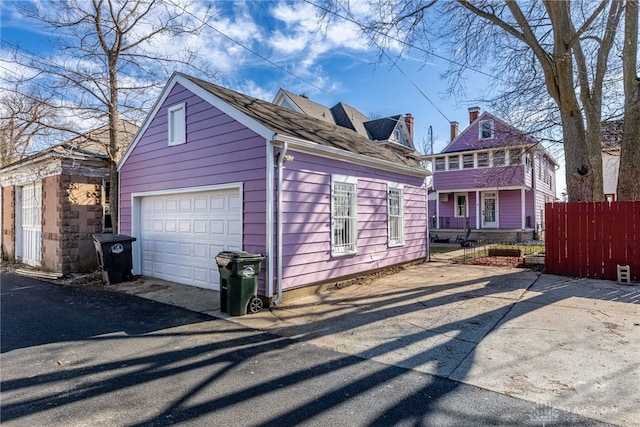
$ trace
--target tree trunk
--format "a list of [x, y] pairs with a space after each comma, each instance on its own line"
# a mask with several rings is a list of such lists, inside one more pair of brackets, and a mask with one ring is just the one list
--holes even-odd
[[120, 146], [118, 99], [117, 60], [117, 55], [110, 53], [109, 70], [109, 87], [110, 91], [109, 112], [109, 123], [110, 127], [109, 132], [110, 136], [109, 147], [110, 175], [110, 207], [113, 233], [118, 233], [119, 229], [119, 184], [117, 168], [118, 151]]
[[581, 114], [578, 112], [571, 112], [561, 111], [563, 132], [565, 161], [565, 171], [567, 190], [569, 201], [591, 201], [593, 196], [593, 170], [590, 163], [590, 158], [585, 141], [585, 130]]
[[623, 50], [623, 74], [625, 98], [624, 124], [621, 145], [620, 164], [617, 188], [617, 196], [619, 200], [640, 200], [640, 81], [636, 72], [638, 41], [638, 0], [627, 0], [625, 14], [625, 38]]

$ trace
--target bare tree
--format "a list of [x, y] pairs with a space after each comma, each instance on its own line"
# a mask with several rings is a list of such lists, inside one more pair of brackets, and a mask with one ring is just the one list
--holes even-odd
[[621, 146], [620, 164], [617, 188], [617, 195], [619, 200], [640, 200], [640, 77], [637, 73], [638, 49], [638, 0], [627, 0], [625, 8], [625, 25], [624, 32], [625, 36], [623, 50], [623, 73], [625, 97], [624, 125]]
[[15, 88], [5, 87], [0, 97], [0, 167], [6, 166], [25, 157], [34, 149], [33, 145], [40, 138], [46, 137], [49, 133], [48, 123], [55, 119], [55, 111], [45, 100], [41, 98], [33, 88], [26, 88], [22, 93]]
[[[546, 0], [542, 2], [483, 0], [474, 1], [462, 0], [439, 2], [431, 0], [371, 2], [380, 13], [369, 29], [388, 36], [399, 37], [408, 45], [437, 38], [450, 48], [450, 55], [454, 60], [447, 75], [452, 93], [464, 86], [463, 78], [469, 67], [487, 66], [499, 80], [495, 82], [502, 92], [496, 97], [511, 110], [524, 112], [537, 120], [557, 121], [562, 130], [566, 167], [567, 193], [571, 201], [603, 200], [601, 138], [601, 125], [606, 84], [616, 83], [609, 68], [625, 3], [619, 0], [604, 0], [597, 2], [571, 2], [567, 0]], [[452, 26], [445, 22], [456, 22]]]
[[158, 89], [166, 80], [171, 71], [177, 68], [187, 68], [196, 73], [211, 77], [215, 74], [201, 61], [196, 48], [190, 50], [190, 36], [198, 35], [210, 17], [210, 10], [198, 3], [176, 5], [169, 0], [52, 0], [47, 2], [36, 2], [25, 4], [20, 11], [27, 17], [41, 22], [53, 34], [51, 42], [56, 54], [46, 58], [29, 54], [17, 48], [16, 61], [27, 66], [39, 76], [38, 81], [45, 87], [52, 99], [59, 99], [59, 107], [70, 107], [75, 119], [95, 127], [101, 122], [108, 121], [110, 130], [108, 154], [111, 161], [110, 184], [110, 199], [114, 232], [117, 232], [118, 190], [116, 163], [122, 151], [119, 128], [122, 117], [137, 122], [148, 109]]

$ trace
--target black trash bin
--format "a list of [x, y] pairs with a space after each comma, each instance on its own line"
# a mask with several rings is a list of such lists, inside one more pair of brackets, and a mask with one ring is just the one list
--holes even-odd
[[222, 251], [216, 257], [216, 262], [218, 266], [220, 275], [220, 310], [234, 316], [239, 316], [247, 314], [247, 312], [256, 313], [262, 309], [263, 304], [261, 299], [257, 297], [258, 279], [262, 261], [266, 258], [264, 255], [240, 251]]
[[102, 272], [104, 281], [109, 284], [119, 283], [132, 280], [132, 242], [137, 239], [128, 235], [118, 234], [94, 234], [93, 236], [99, 266]]

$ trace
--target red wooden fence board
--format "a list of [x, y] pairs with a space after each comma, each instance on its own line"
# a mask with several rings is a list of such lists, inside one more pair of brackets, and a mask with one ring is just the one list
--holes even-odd
[[640, 201], [622, 201], [624, 202], [570, 203], [547, 204], [545, 211], [546, 228], [545, 233], [545, 266], [548, 273], [574, 276], [599, 278], [617, 280], [617, 265], [630, 265], [632, 281], [640, 281]]

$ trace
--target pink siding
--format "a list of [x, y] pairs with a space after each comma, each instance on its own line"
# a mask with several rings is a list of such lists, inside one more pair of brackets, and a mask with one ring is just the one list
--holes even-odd
[[521, 165], [517, 166], [509, 166], [497, 168], [490, 168], [466, 169], [447, 171], [441, 171], [434, 173], [433, 179], [434, 187], [439, 191], [451, 191], [467, 189], [475, 189], [490, 188], [522, 185], [524, 181], [524, 166]]
[[[480, 115], [479, 119], [475, 121], [461, 133], [457, 140], [443, 152], [445, 153], [502, 147], [506, 145], [515, 145], [533, 143], [532, 139], [525, 134], [497, 119], [490, 114], [485, 112]], [[494, 132], [494, 138], [483, 140], [479, 140], [479, 123], [486, 120], [493, 120]]]
[[[412, 260], [422, 259], [427, 256], [426, 191], [423, 179], [290, 151], [295, 160], [285, 163], [283, 209], [285, 214], [283, 235], [284, 289], [294, 288]], [[120, 232], [131, 234], [131, 193], [166, 190], [240, 182], [244, 184], [243, 205], [243, 248], [249, 251], [267, 253], [265, 224], [266, 220], [266, 140], [182, 87], [176, 86], [163, 104], [123, 166], [120, 175]], [[358, 254], [351, 256], [331, 257], [331, 175], [334, 173], [358, 177], [358, 211], [359, 217]], [[396, 249], [387, 246], [387, 181], [404, 184], [405, 245]], [[171, 147], [167, 144], [167, 107], [186, 101], [187, 143]], [[262, 293], [266, 287], [262, 279], [259, 287]]]
[[[283, 288], [289, 289], [413, 260], [421, 259], [426, 256], [426, 194], [423, 179], [398, 174], [299, 153], [290, 152], [295, 160], [286, 164], [283, 187], [286, 192], [283, 199], [285, 224], [283, 239], [284, 274]], [[340, 174], [358, 177], [358, 251], [356, 255], [331, 257], [331, 174]], [[387, 182], [404, 183], [405, 246], [395, 248], [387, 246]]]
[[[244, 182], [244, 225], [243, 248], [249, 251], [266, 252], [265, 225], [265, 210], [266, 144], [265, 140], [200, 98], [178, 85], [171, 92], [122, 168], [120, 175], [120, 231], [126, 234], [131, 232], [131, 193], [175, 189], [240, 182]], [[171, 147], [167, 143], [167, 107], [186, 102], [186, 115], [187, 143]], [[238, 161], [237, 152], [241, 153], [242, 161]]]
[[522, 226], [522, 222], [521, 190], [504, 190], [499, 192], [499, 227], [505, 229], [520, 229]]

